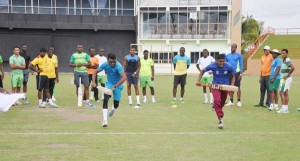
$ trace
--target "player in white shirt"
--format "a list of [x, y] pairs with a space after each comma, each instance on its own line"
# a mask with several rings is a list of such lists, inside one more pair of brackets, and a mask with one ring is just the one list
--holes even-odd
[[[102, 87], [105, 87], [106, 77], [104, 69], [103, 71], [99, 72], [97, 75], [97, 82], [96, 84], [100, 83]], [[103, 63], [107, 62], [107, 58], [104, 56], [105, 52], [106, 51], [102, 48], [100, 48], [98, 56], [97, 54], [96, 57], [98, 57], [99, 63], [99, 68]], [[101, 102], [102, 100], [103, 102], [104, 97], [104, 93], [102, 92]], [[96, 96], [96, 93], [95, 94]], [[97, 94], [98, 96], [98, 93]]]
[[[199, 58], [199, 59], [196, 66], [200, 73], [201, 70], [205, 68], [210, 64], [216, 61], [215, 60], [212, 56], [209, 56], [209, 53], [207, 49], [203, 49], [203, 57]], [[212, 84], [213, 76], [211, 71], [206, 71], [208, 72], [205, 72], [201, 80], [201, 84]], [[208, 98], [206, 88], [206, 86], [203, 86], [203, 91], [204, 99], [204, 104], [207, 104], [208, 102]], [[210, 102], [212, 105], [213, 101], [213, 96], [210, 88]]]

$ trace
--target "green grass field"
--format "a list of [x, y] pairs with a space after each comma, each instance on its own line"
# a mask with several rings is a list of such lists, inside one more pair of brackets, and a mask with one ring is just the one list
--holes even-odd
[[300, 35], [271, 35], [261, 46], [259, 50], [257, 52], [252, 58], [255, 59], [260, 59], [263, 53], [263, 47], [267, 45], [271, 47], [271, 49], [276, 49], [280, 50], [284, 48], [287, 48], [289, 51], [289, 57], [292, 59], [300, 59]]
[[[196, 76], [188, 76], [188, 81], [185, 98], [185, 104], [178, 104], [177, 108], [171, 108], [172, 76], [157, 76], [155, 86], [157, 103], [146, 103], [139, 109], [134, 109], [128, 105], [127, 98], [125, 91], [119, 108], [113, 117], [108, 120], [109, 128], [102, 128], [101, 119], [102, 115], [101, 104], [97, 104], [98, 108], [94, 109], [84, 107], [78, 108], [76, 98], [74, 85], [70, 84], [71, 75], [61, 75], [61, 80], [56, 89], [57, 104], [62, 106], [58, 109], [39, 109], [37, 105], [36, 91], [34, 87], [35, 81], [34, 77], [30, 76], [29, 97], [31, 104], [12, 108], [7, 113], [0, 113], [0, 143], [0, 161], [33, 161], [37, 160], [50, 161], [84, 161], [88, 160], [135, 161], [170, 161], [229, 160], [265, 160], [300, 160], [300, 113], [295, 110], [300, 106], [299, 101], [300, 77], [294, 77], [292, 88], [290, 92], [290, 114], [280, 115], [275, 112], [270, 112], [266, 109], [252, 106], [258, 103], [259, 93], [258, 76], [245, 76], [242, 85], [242, 97], [243, 107], [224, 107], [225, 114], [224, 118], [225, 128], [221, 130], [217, 128], [217, 118], [210, 105], [202, 105], [203, 99], [202, 90], [198, 87], [194, 87]], [[5, 87], [9, 87], [9, 74], [6, 74]]]

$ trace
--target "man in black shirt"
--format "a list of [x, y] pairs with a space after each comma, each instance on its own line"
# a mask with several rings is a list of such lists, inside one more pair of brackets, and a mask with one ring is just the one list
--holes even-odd
[[25, 69], [23, 71], [23, 93], [25, 93], [25, 100], [24, 104], [29, 104], [29, 102], [26, 95], [27, 89], [27, 84], [29, 76], [30, 70], [28, 67], [28, 65], [29, 65], [31, 61], [31, 57], [30, 56], [27, 52], [27, 46], [26, 44], [22, 44], [21, 46], [21, 50], [20, 55], [21, 56], [25, 59]]

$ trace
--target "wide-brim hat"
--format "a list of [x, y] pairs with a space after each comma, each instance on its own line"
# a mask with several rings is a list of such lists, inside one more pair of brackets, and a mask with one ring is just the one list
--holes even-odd
[[281, 53], [276, 49], [274, 49], [270, 51], [271, 54], [275, 54], [280, 55]]

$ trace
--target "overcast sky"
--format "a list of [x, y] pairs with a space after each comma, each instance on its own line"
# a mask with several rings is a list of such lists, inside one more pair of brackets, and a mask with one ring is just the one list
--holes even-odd
[[243, 0], [242, 3], [242, 11], [244, 16], [248, 15], [252, 15], [255, 19], [260, 21], [264, 21], [264, 28], [267, 28], [269, 26], [275, 28], [300, 28], [300, 0]]

